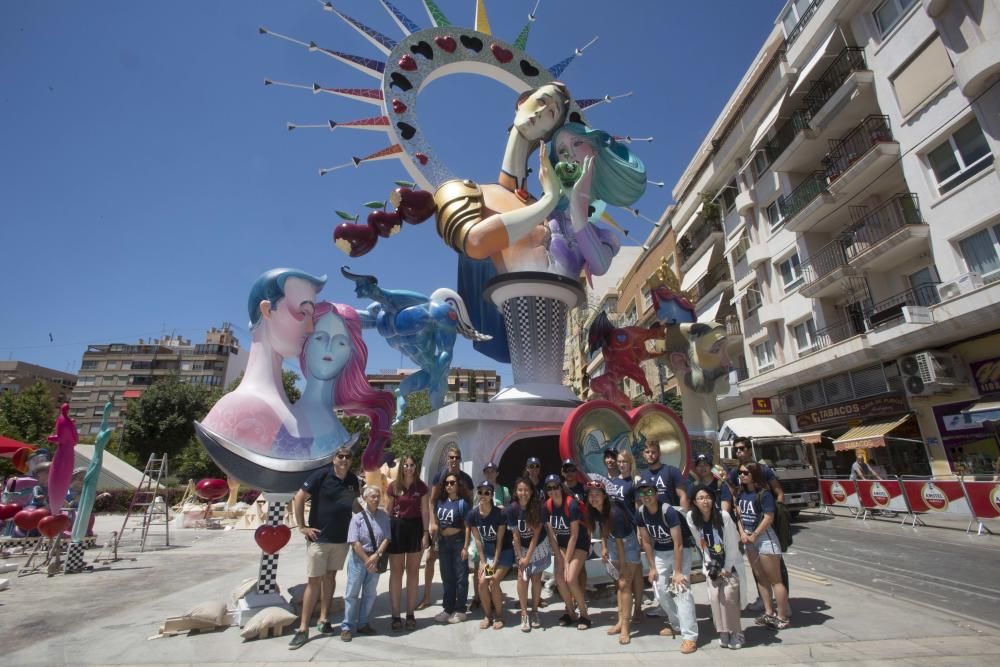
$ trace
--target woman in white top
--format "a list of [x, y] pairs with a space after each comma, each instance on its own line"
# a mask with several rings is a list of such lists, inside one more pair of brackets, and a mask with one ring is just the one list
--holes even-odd
[[714, 491], [705, 485], [694, 488], [693, 499], [694, 508], [687, 513], [687, 520], [695, 540], [701, 550], [703, 566], [714, 625], [719, 634], [721, 648], [740, 649], [744, 642], [741, 626], [740, 578], [738, 572], [742, 571], [742, 556], [739, 549], [740, 538], [736, 524], [728, 512], [719, 511], [716, 507]]

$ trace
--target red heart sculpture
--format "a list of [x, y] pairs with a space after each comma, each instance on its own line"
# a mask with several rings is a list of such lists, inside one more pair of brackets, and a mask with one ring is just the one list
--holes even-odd
[[0, 504], [0, 521], [5, 521], [12, 518], [24, 508], [18, 503], [11, 503], [9, 504]]
[[422, 165], [426, 165], [429, 159], [427, 155], [421, 152], [418, 152], [413, 155], [418, 161]]
[[407, 105], [397, 98], [394, 98], [391, 104], [394, 112], [398, 114], [404, 113], [408, 109]]
[[215, 478], [201, 479], [196, 486], [196, 492], [199, 498], [208, 501], [214, 501], [219, 499], [228, 494], [229, 490], [226, 480]]
[[449, 53], [454, 53], [457, 47], [457, 42], [450, 36], [437, 36], [434, 40], [437, 45], [443, 50]]
[[26, 533], [36, 529], [40, 521], [44, 518], [49, 516], [49, 509], [38, 508], [22, 510], [16, 514], [13, 518], [16, 525], [19, 529]]
[[605, 400], [591, 400], [581, 405], [570, 414], [560, 431], [560, 458], [574, 460], [580, 470], [586, 473], [606, 474], [603, 464], [603, 452], [606, 447], [613, 447], [620, 450], [627, 440], [629, 446], [633, 446], [639, 438], [658, 441], [661, 447], [661, 462], [678, 467], [686, 475], [690, 467], [691, 445], [689, 435], [680, 417], [670, 409], [660, 404], [644, 404], [627, 412], [612, 402]]
[[513, 57], [513, 52], [494, 43], [490, 48], [495, 58], [501, 63], [505, 64], [511, 61]]
[[256, 529], [254, 536], [256, 542], [263, 552], [270, 554], [274, 554], [279, 551], [287, 544], [291, 537], [291, 531], [288, 526], [284, 525], [273, 526], [263, 525]]
[[59, 514], [52, 516], [47, 516], [43, 518], [38, 522], [37, 529], [44, 537], [52, 539], [57, 536], [71, 524], [68, 516], [64, 514]]
[[415, 71], [418, 67], [417, 63], [413, 57], [409, 54], [405, 54], [399, 59], [398, 64], [401, 69], [408, 71]]

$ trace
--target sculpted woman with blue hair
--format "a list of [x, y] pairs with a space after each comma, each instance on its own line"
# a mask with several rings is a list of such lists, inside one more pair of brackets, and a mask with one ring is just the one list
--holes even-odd
[[548, 156], [562, 187], [562, 196], [548, 222], [550, 234], [549, 252], [551, 269], [568, 277], [577, 277], [583, 269], [589, 277], [606, 273], [621, 244], [611, 231], [596, 226], [607, 204], [618, 206], [631, 206], [644, 194], [647, 183], [645, 165], [625, 145], [618, 142], [606, 132], [570, 121], [558, 129], [552, 138]]

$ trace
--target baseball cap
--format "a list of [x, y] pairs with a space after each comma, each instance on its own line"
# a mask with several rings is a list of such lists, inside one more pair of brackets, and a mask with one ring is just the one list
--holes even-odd
[[636, 484], [635, 488], [637, 489], [646, 487], [651, 488], [656, 488], [654, 481], [650, 478], [641, 478]]
[[490, 461], [484, 465], [483, 470], [483, 471], [492, 470], [497, 470], [497, 466], [494, 462]]
[[536, 457], [532, 456], [527, 459], [526, 465], [530, 466], [531, 465], [541, 465], [540, 459]]
[[551, 474], [546, 476], [544, 480], [544, 485], [553, 484], [557, 484], [562, 485], [562, 480], [560, 476], [555, 474]]
[[711, 454], [705, 453], [699, 453], [695, 458], [695, 464], [702, 463], [706, 463], [710, 468], [713, 464], [713, 458]]
[[617, 457], [618, 453], [617, 449], [612, 448], [608, 448], [604, 450], [603, 454], [604, 458], [606, 458], [613, 455], [613, 456]]
[[572, 467], [576, 467], [576, 464], [574, 460], [570, 458], [568, 458], [563, 460], [561, 464], [562, 468]]
[[479, 489], [488, 489], [492, 491], [495, 487], [494, 486], [491, 482], [487, 481], [483, 481], [476, 487]]

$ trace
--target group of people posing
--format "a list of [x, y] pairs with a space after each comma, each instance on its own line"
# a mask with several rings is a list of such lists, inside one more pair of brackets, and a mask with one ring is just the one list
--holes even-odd
[[[364, 487], [360, 512], [344, 508], [351, 487], [360, 492], [360, 481], [349, 472], [350, 452], [337, 450], [331, 471], [321, 471], [303, 485], [294, 502], [296, 518], [309, 543], [309, 579], [300, 627], [289, 648], [298, 648], [308, 640], [308, 626], [317, 596], [321, 601], [319, 633], [334, 633], [327, 614], [335, 575], [347, 558], [347, 581], [341, 639], [349, 642], [355, 634], [374, 634], [370, 621], [380, 569], [388, 567], [392, 632], [417, 629], [415, 612], [430, 605], [434, 563], [438, 564], [443, 587], [442, 611], [433, 618], [439, 623], [465, 622], [469, 609], [469, 573], [473, 575], [473, 607], [482, 607], [481, 629], [501, 630], [507, 622], [500, 583], [515, 573], [521, 632], [540, 627], [542, 576], [550, 567], [565, 608], [558, 624], [584, 631], [593, 626], [586, 600], [587, 559], [600, 558], [617, 588], [617, 621], [606, 631], [624, 645], [630, 643], [632, 624], [642, 618], [642, 596], [647, 580], [669, 623], [658, 634], [681, 637], [681, 653], [697, 651], [698, 625], [689, 576], [694, 548], [700, 553], [714, 625], [722, 648], [740, 649], [744, 645], [741, 617], [748, 591], [743, 568], [743, 553], [748, 557], [763, 607], [756, 623], [778, 630], [789, 626], [787, 577], [773, 520], [783, 495], [772, 470], [753, 461], [749, 443], [738, 440], [733, 445], [740, 464], [723, 475], [706, 453], [696, 457], [692, 481], [685, 480], [679, 468], [662, 463], [658, 442], [647, 442], [641, 454], [646, 463], [638, 473], [631, 451], [605, 450], [606, 477], [581, 475], [572, 459], [563, 461], [559, 473], [543, 474], [541, 460], [531, 456], [511, 491], [497, 482], [497, 465], [487, 462], [478, 484], [461, 468], [462, 454], [456, 446], [447, 449], [447, 464], [428, 487], [419, 477], [416, 460], [402, 457], [397, 478], [388, 484], [384, 500], [378, 486]], [[418, 604], [421, 563], [427, 551], [423, 600]], [[306, 498], [313, 498], [309, 522], [302, 517]], [[328, 531], [331, 520], [343, 523], [342, 531]], [[641, 554], [645, 554], [649, 573], [643, 577]]]

